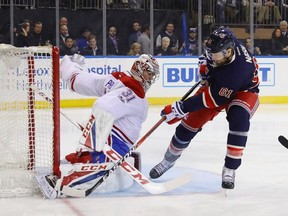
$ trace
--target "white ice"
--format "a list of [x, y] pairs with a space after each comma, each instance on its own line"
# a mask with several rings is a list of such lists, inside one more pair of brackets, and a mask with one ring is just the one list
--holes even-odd
[[[241, 166], [236, 172], [236, 185], [234, 190], [228, 191], [226, 196], [220, 185], [221, 181], [221, 172], [226, 150], [226, 138], [228, 127], [225, 117], [225, 112], [221, 114], [203, 128], [202, 132], [198, 134], [173, 168], [157, 181], [166, 181], [187, 172], [192, 174], [192, 181], [186, 185], [169, 193], [158, 195], [151, 195], [134, 182], [133, 187], [126, 191], [108, 194], [93, 194], [86, 198], [77, 198], [46, 200], [39, 197], [0, 199], [0, 215], [11, 216], [28, 216], [32, 215], [47, 216], [62, 216], [66, 215], [81, 216], [137, 216], [193, 216], [236, 216], [240, 215], [251, 216], [288, 216], [288, 151], [276, 140], [280, 134], [288, 137], [288, 105], [261, 105], [252, 119], [247, 146], [245, 150]], [[165, 151], [174, 132], [175, 126], [164, 123], [138, 148], [142, 156], [142, 172], [148, 177], [149, 170], [162, 159]], [[61, 118], [61, 137], [61, 157], [70, 152], [74, 152], [79, 135], [78, 130], [64, 118]], [[159, 113], [162, 107], [150, 107], [149, 116], [143, 127], [142, 136], [160, 119]], [[86, 120], [90, 113], [90, 109], [61, 109], [72, 119], [79, 122]]]

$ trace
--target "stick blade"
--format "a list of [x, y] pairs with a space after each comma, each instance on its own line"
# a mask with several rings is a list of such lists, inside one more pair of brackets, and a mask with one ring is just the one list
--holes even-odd
[[72, 188], [68, 186], [66, 186], [64, 185], [61, 190], [61, 194], [62, 193], [67, 196], [74, 197], [76, 197], [83, 198], [87, 196], [86, 194], [86, 190], [80, 190]]
[[166, 192], [171, 191], [184, 185], [188, 183], [192, 180], [192, 175], [188, 173], [186, 173], [179, 177], [164, 183], [166, 191]]
[[278, 140], [284, 147], [288, 149], [288, 141], [284, 136], [280, 135], [278, 138]]

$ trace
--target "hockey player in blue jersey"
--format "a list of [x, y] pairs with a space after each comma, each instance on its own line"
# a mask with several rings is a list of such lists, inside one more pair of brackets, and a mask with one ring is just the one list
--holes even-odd
[[250, 120], [257, 109], [259, 104], [258, 91], [259, 93], [258, 65], [256, 59], [244, 46], [240, 44], [235, 36], [227, 29], [221, 27], [214, 31], [207, 40], [205, 53], [199, 57], [199, 69], [203, 84], [195, 94], [183, 102], [177, 101], [170, 105], [165, 106], [160, 115], [165, 116], [167, 124], [172, 124], [181, 120], [181, 122], [177, 127], [162, 161], [151, 169], [150, 173], [150, 177], [154, 179], [158, 178], [173, 166], [182, 153], [189, 145], [191, 141], [208, 121], [210, 121], [223, 110], [226, 111], [229, 128], [227, 140], [227, 151], [222, 172], [222, 187], [226, 189], [234, 189], [235, 171], [241, 164], [241, 160], [246, 143], [250, 124]]

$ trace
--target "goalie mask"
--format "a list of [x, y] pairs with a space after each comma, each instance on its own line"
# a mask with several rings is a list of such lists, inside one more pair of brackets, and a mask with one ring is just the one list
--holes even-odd
[[[137, 59], [136, 59], [132, 66], [131, 70], [131, 74], [133, 78], [140, 82], [141, 82], [145, 92], [149, 91], [148, 90], [151, 86], [159, 77], [159, 65], [156, 59], [151, 56], [152, 55], [147, 54], [143, 54]], [[144, 72], [148, 74], [149, 75], [145, 75]]]
[[211, 34], [208, 39], [206, 43], [206, 54], [208, 59], [214, 61], [212, 62], [216, 65], [214, 66], [220, 66], [229, 62], [230, 55], [229, 57], [227, 54], [227, 49], [231, 48], [233, 51], [235, 46], [234, 39], [234, 38], [231, 32], [222, 27], [220, 27]]

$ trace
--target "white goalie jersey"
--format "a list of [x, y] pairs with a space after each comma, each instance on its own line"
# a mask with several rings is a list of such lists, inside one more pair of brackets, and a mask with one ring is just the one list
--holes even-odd
[[62, 61], [60, 69], [62, 80], [66, 82], [71, 90], [85, 96], [94, 96], [99, 97], [94, 104], [93, 107], [97, 107], [110, 113], [115, 117], [112, 132], [114, 132], [128, 143], [132, 144], [137, 141], [140, 135], [141, 127], [142, 123], [146, 120], [148, 111], [148, 102], [145, 96], [145, 93], [140, 83], [129, 75], [123, 72], [115, 72], [109, 75], [99, 75], [86, 72], [76, 63], [72, 62], [68, 56], [65, 56]]

